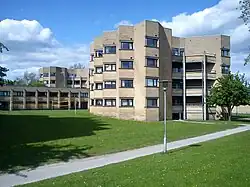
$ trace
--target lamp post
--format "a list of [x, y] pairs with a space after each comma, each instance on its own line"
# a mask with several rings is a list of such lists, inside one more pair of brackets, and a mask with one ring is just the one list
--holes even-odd
[[167, 90], [169, 81], [167, 80], [163, 80], [159, 82], [163, 83], [162, 84], [163, 88], [164, 106], [164, 132], [163, 147], [164, 145], [163, 149], [163, 152], [166, 153], [167, 151]]

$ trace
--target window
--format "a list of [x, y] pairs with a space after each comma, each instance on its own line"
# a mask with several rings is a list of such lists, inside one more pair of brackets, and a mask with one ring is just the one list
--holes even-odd
[[121, 61], [121, 69], [133, 69], [133, 61]]
[[76, 74], [70, 74], [69, 73], [68, 78], [74, 79], [76, 76]]
[[49, 73], [43, 73], [43, 77], [49, 77]]
[[116, 46], [106, 46], [104, 47], [105, 53], [106, 54], [116, 54]]
[[183, 89], [183, 83], [181, 82], [173, 82], [172, 84], [172, 88], [175, 89]]
[[92, 76], [94, 75], [94, 69], [89, 69], [89, 75]]
[[221, 56], [224, 57], [230, 57], [230, 49], [222, 48], [221, 51]]
[[86, 93], [82, 93], [79, 95], [83, 98], [88, 98], [88, 93], [84, 92]]
[[75, 80], [74, 83], [74, 85], [80, 85], [80, 80]]
[[148, 47], [152, 47], [157, 48], [157, 45], [158, 39], [156, 38], [147, 37], [146, 40], [146, 46]]
[[93, 91], [94, 89], [94, 84], [91, 84], [90, 86], [90, 90]]
[[13, 95], [18, 97], [22, 97], [23, 95], [23, 91], [16, 91], [16, 93], [15, 91]]
[[174, 106], [178, 106], [183, 104], [183, 98], [182, 97], [178, 97], [176, 96], [172, 98], [172, 105]]
[[51, 84], [55, 84], [57, 82], [55, 80], [51, 80], [50, 83]]
[[116, 99], [105, 99], [104, 101], [104, 105], [109, 107], [116, 106]]
[[157, 62], [158, 60], [155, 58], [146, 58], [146, 66], [149, 67], [158, 67]]
[[97, 74], [101, 74], [103, 71], [103, 67], [95, 67], [95, 73]]
[[99, 58], [103, 57], [103, 50], [96, 50], [95, 53], [95, 58]]
[[146, 86], [149, 87], [158, 87], [158, 78], [146, 78]]
[[133, 88], [133, 80], [121, 80], [121, 87], [124, 88]]
[[116, 71], [116, 64], [104, 64], [104, 71]]
[[95, 101], [96, 105], [97, 106], [103, 106], [103, 100], [101, 99], [96, 99], [96, 103]]
[[93, 61], [94, 59], [94, 54], [91, 54], [90, 57], [90, 61]]
[[121, 49], [124, 50], [133, 50], [133, 42], [121, 42]]
[[154, 108], [158, 107], [158, 98], [147, 98], [147, 107], [150, 108]]
[[184, 50], [185, 52], [184, 48], [180, 48], [180, 56], [183, 56], [184, 54]]
[[120, 100], [121, 102], [121, 107], [133, 107], [133, 99], [122, 99]]
[[116, 81], [105, 81], [104, 84], [104, 88], [107, 89], [116, 89]]
[[172, 72], [174, 73], [183, 72], [183, 68], [172, 68]]
[[40, 78], [44, 77], [43, 76], [43, 74], [40, 74]]
[[175, 56], [180, 56], [180, 53], [179, 48], [172, 48], [172, 55]]
[[10, 95], [10, 92], [8, 91], [0, 91], [0, 96], [7, 97], [11, 96]]
[[225, 65], [221, 67], [222, 74], [229, 74], [230, 70], [230, 66], [225, 66]]
[[95, 85], [95, 89], [98, 90], [102, 90], [103, 88], [103, 83], [96, 83]]
[[56, 73], [55, 72], [51, 72], [50, 75], [51, 76], [56, 76]]
[[94, 106], [94, 99], [91, 99], [91, 105]]

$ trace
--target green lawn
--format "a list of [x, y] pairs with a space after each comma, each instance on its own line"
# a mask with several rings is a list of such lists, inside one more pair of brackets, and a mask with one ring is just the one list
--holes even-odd
[[168, 154], [157, 154], [125, 162], [119, 164], [115, 164], [100, 168], [90, 170], [85, 172], [81, 172], [39, 182], [26, 185], [23, 187], [47, 187], [51, 186], [58, 187], [95, 187], [99, 186], [104, 187], [145, 187], [143, 186], [152, 187], [166, 186], [171, 187], [191, 187], [195, 186], [210, 187], [225, 187], [229, 186], [240, 187], [245, 187], [250, 186], [250, 131], [234, 135], [232, 135], [224, 138], [173, 151]]
[[[78, 111], [76, 117], [73, 111], [16, 111], [12, 112], [0, 112], [0, 172], [14, 172], [21, 169], [32, 168], [48, 163], [62, 161], [66, 161], [72, 158], [80, 158], [131, 149], [155, 144], [162, 143], [163, 129], [163, 122], [145, 122], [127, 121], [95, 116], [90, 114], [86, 111]], [[176, 122], [170, 121], [168, 124], [168, 140], [171, 141], [204, 134], [235, 127], [235, 125], [222, 123], [210, 124], [203, 124]]]

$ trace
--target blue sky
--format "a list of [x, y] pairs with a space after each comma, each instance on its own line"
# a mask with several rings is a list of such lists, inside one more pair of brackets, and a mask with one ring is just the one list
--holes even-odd
[[106, 30], [114, 30], [117, 25], [135, 24], [146, 19], [159, 21], [164, 26], [172, 29], [174, 36], [190, 36], [218, 34], [225, 34], [231, 36], [231, 62], [233, 72], [239, 71], [246, 74], [250, 77], [250, 66], [243, 67], [244, 59], [249, 53], [250, 33], [247, 26], [238, 18], [241, 13], [237, 9], [239, 0], [211, 0], [207, 1], [195, 0], [186, 0], [172, 1], [164, 0], [152, 1], [138, 0], [116, 1], [112, 0], [105, 2], [106, 1], [72, 0], [68, 1], [58, 0], [1, 0], [0, 23], [0, 41], [7, 45], [11, 50], [0, 55], [0, 65], [9, 68], [8, 76], [13, 79], [22, 75], [24, 71], [37, 72], [40, 67], [47, 66], [61, 66], [68, 67], [75, 63], [82, 63], [88, 66], [89, 58], [89, 45], [92, 40]]
[[114, 29], [114, 24], [119, 22], [121, 20], [129, 20], [133, 23], [139, 22], [145, 19], [155, 19], [171, 21], [172, 17], [182, 12], [192, 13], [214, 5], [218, 3], [218, 0], [200, 1], [202, 0], [186, 0], [172, 1], [162, 0], [154, 1], [151, 3], [144, 0], [129, 0], [123, 1], [111, 0], [106, 3], [102, 0], [91, 1], [89, 0], [72, 0], [68, 1], [60, 0], [43, 0], [39, 1], [31, 0], [6, 0], [1, 2], [3, 7], [0, 12], [0, 19], [11, 19], [21, 20], [25, 19], [32, 20], [36, 20], [40, 22], [40, 24], [51, 29], [58, 40], [67, 43], [86, 43], [91, 41], [94, 37], [98, 35], [104, 30], [110, 30]]

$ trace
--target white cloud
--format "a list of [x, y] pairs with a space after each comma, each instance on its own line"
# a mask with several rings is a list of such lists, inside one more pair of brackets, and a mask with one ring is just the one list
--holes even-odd
[[7, 76], [12, 79], [23, 74], [24, 71], [37, 72], [40, 67], [49, 66], [61, 66], [68, 67], [76, 63], [83, 63], [88, 66], [89, 53], [89, 49], [88, 45], [84, 44], [77, 45], [71, 46], [65, 46], [55, 39], [52, 31], [48, 28], [44, 28], [38, 21], [34, 20], [16, 20], [6, 19], [0, 22], [0, 29], [1, 33], [0, 37], [0, 41], [6, 45], [10, 50], [9, 52], [5, 52], [1, 54], [0, 59], [0, 65], [6, 67], [10, 70]]
[[158, 21], [165, 27], [173, 29], [173, 35], [178, 36], [193, 36], [202, 35], [225, 34], [231, 36], [231, 58], [232, 68], [233, 72], [239, 71], [246, 74], [250, 79], [250, 65], [244, 67], [244, 59], [250, 51], [249, 49], [250, 41], [250, 33], [248, 30], [248, 26], [244, 25], [243, 21], [238, 18], [240, 16], [240, 12], [237, 8], [239, 5], [239, 0], [222, 0], [214, 6], [205, 9], [191, 14], [183, 13], [177, 15], [169, 22], [162, 20], [153, 20]]
[[127, 20], [123, 20], [119, 22], [114, 25], [114, 28], [118, 28], [120, 25], [124, 25], [131, 26], [133, 25], [131, 21]]

